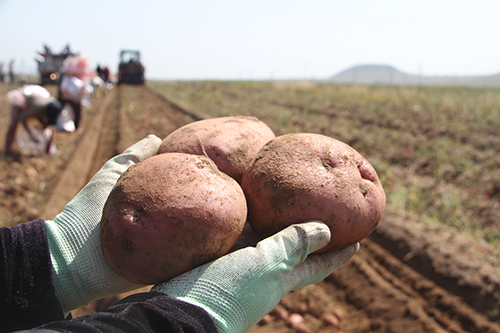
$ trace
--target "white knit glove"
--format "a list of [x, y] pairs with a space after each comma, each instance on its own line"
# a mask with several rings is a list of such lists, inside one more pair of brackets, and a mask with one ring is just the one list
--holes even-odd
[[318, 222], [310, 222], [291, 226], [272, 236], [259, 242], [256, 247], [248, 247], [238, 250], [156, 286], [151, 290], [160, 292], [203, 308], [212, 316], [221, 332], [235, 333], [246, 332], [275, 307], [283, 296], [290, 291], [322, 280], [340, 266], [347, 262], [359, 249], [358, 244], [333, 252], [309, 255], [308, 254], [325, 246], [330, 241], [330, 230], [325, 224]]
[[115, 273], [108, 265], [102, 255], [99, 238], [99, 226], [103, 207], [110, 192], [120, 175], [131, 166], [143, 160], [156, 154], [162, 140], [154, 135], [150, 135], [133, 145], [122, 153], [109, 160], [89, 182], [53, 221], [46, 221], [45, 223], [53, 267], [55, 293], [65, 313], [99, 298], [132, 290], [141, 287], [125, 280]]

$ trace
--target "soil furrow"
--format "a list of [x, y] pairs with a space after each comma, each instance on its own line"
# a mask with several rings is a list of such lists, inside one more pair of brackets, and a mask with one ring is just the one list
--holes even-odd
[[94, 155], [92, 167], [90, 168], [87, 179], [91, 179], [96, 172], [102, 167], [105, 162], [118, 153], [117, 148], [118, 134], [119, 132], [118, 123], [117, 94], [116, 89], [107, 92], [105, 96], [105, 101], [102, 107], [103, 116], [102, 125], [99, 130], [98, 137], [98, 143]]
[[471, 307], [457, 297], [450, 294], [413, 270], [403, 264], [380, 246], [370, 241], [363, 241], [361, 250], [345, 267], [329, 276], [326, 281], [330, 282], [335, 288], [335, 293], [341, 294], [344, 302], [353, 306], [357, 310], [376, 322], [372, 328], [373, 332], [385, 332], [389, 331], [410, 332], [500, 332], [500, 326], [490, 322], [486, 317], [478, 313]]
[[[500, 276], [497, 269], [487, 262], [481, 261], [467, 250], [471, 247], [468, 240], [461, 236], [441, 229], [436, 226], [430, 226], [425, 232], [413, 227], [409, 217], [404, 218], [394, 214], [386, 213], [383, 221], [370, 237], [381, 245], [393, 255], [404, 263], [432, 281], [442, 288], [459, 297], [491, 320], [497, 322], [500, 318]], [[447, 239], [446, 243], [442, 239]], [[463, 274], [464, 270], [468, 274]]]

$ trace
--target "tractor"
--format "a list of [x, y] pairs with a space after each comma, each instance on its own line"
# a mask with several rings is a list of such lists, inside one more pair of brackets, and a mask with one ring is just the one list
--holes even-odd
[[140, 60], [140, 51], [134, 50], [122, 50], [120, 53], [120, 60], [117, 77], [118, 81], [118, 84], [126, 83], [129, 84], [136, 84], [140, 85], [144, 84], [145, 80], [144, 73], [145, 69]]

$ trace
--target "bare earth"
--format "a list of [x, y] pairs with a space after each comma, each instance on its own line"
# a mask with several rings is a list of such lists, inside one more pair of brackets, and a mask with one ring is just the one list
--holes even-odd
[[[414, 217], [401, 213], [387, 212], [374, 233], [364, 241], [358, 254], [322, 282], [289, 293], [269, 318], [253, 328], [249, 332], [481, 332], [500, 332], [500, 270], [492, 263], [471, 253], [468, 240], [450, 231], [434, 226], [418, 227]], [[0, 225], [6, 227], [38, 218], [52, 219], [106, 161], [135, 142], [152, 133], [162, 138], [180, 126], [203, 117], [183, 110], [145, 87], [120, 86], [90, 100], [93, 106], [83, 112], [83, 131], [79, 133], [57, 133], [56, 144], [59, 151], [56, 156], [27, 156], [18, 150], [14, 157], [0, 159]], [[3, 150], [10, 109], [6, 93], [15, 86], [0, 83], [0, 116], [3, 120], [0, 129], [0, 144]], [[120, 295], [93, 303], [74, 311], [72, 315], [77, 316], [109, 306], [124, 295]], [[306, 322], [295, 329], [285, 320], [287, 314], [300, 313]], [[324, 319], [334, 310], [342, 313], [338, 325], [328, 325]], [[54, 87], [48, 87], [54, 93]]]

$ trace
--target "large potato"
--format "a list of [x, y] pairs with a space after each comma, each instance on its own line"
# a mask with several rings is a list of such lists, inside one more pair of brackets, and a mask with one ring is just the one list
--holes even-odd
[[292, 224], [313, 220], [322, 221], [330, 227], [332, 234], [331, 242], [320, 252], [338, 249], [355, 243], [366, 237], [374, 230], [382, 216], [385, 206], [385, 194], [376, 172], [370, 163], [353, 148], [342, 142], [320, 134], [297, 133], [277, 137], [265, 145], [243, 175], [241, 185], [246, 195], [248, 207], [248, 221], [256, 233], [261, 237], [267, 237]]
[[199, 155], [204, 155], [213, 160], [219, 169], [232, 177], [239, 182], [243, 173], [247, 167], [263, 145], [275, 137], [273, 131], [265, 124], [256, 118], [243, 116], [231, 116], [227, 117], [214, 118], [193, 122], [182, 127], [173, 132], [164, 139], [159, 149], [158, 154], [170, 152], [180, 152]]
[[223, 255], [235, 244], [245, 224], [247, 213], [247, 208], [244, 194], [239, 184], [233, 179], [220, 171], [209, 157], [179, 153], [168, 153], [151, 157], [131, 167], [123, 173], [110, 193], [103, 209], [100, 231], [101, 248], [107, 263], [122, 277], [132, 282], [142, 284], [154, 284], [162, 282]]

